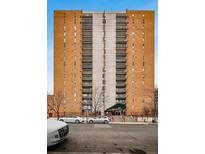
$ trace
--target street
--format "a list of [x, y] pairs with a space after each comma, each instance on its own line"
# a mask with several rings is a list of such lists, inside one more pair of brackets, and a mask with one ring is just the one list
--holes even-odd
[[109, 153], [118, 153], [153, 154], [158, 154], [158, 125], [137, 125], [115, 124], [69, 124], [70, 132], [66, 139], [61, 143], [55, 146], [47, 148], [49, 154], [59, 154], [67, 152], [70, 153]]

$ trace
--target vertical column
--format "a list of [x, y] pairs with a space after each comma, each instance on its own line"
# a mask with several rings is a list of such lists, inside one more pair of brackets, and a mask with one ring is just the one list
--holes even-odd
[[[154, 11], [144, 12], [144, 104], [149, 108], [154, 106], [154, 68]], [[150, 111], [151, 113], [151, 109], [149, 109]]]
[[64, 104], [60, 108], [60, 115], [67, 114], [81, 114], [81, 72], [81, 46], [76, 44], [81, 44], [81, 28], [80, 24], [81, 20], [81, 11], [55, 11], [54, 16], [54, 94], [58, 94], [59, 91], [61, 91], [64, 99]]
[[140, 115], [145, 114], [148, 110], [151, 111], [151, 106], [153, 102], [153, 98], [154, 82], [154, 11], [127, 11], [128, 21], [128, 43], [127, 54], [128, 52], [127, 61], [127, 99], [126, 101], [127, 105], [126, 114], [131, 115], [129, 114]]

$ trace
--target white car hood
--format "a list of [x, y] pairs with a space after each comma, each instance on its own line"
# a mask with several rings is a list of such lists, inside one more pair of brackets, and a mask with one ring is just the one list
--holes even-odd
[[59, 129], [67, 125], [65, 122], [63, 122], [51, 119], [47, 119], [47, 133], [50, 133]]

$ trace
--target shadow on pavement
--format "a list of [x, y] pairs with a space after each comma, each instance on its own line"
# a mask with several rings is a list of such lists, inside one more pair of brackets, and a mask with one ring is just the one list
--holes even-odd
[[135, 149], [129, 149], [129, 152], [132, 154], [147, 154], [147, 153], [141, 150], [137, 149], [133, 148]]
[[52, 146], [48, 146], [47, 149], [47, 151], [52, 151], [59, 148], [60, 147], [67, 142], [67, 139], [66, 139], [61, 142], [57, 144]]

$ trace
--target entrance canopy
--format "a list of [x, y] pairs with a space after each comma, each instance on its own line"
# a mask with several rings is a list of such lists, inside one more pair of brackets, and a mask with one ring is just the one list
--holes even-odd
[[124, 111], [122, 110], [126, 109], [126, 105], [123, 103], [118, 103], [105, 110], [105, 112], [119, 111]]

